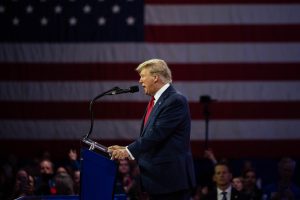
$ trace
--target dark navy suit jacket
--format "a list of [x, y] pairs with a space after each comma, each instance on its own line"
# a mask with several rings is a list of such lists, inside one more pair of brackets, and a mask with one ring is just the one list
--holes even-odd
[[128, 149], [138, 162], [140, 169], [142, 187], [150, 194], [159, 194], [168, 193], [191, 188], [195, 186], [195, 180], [193, 160], [190, 148], [190, 137], [191, 121], [189, 108], [187, 100], [183, 95], [179, 93], [170, 85], [163, 93], [157, 101], [145, 126], [145, 128], [142, 122], [140, 137], [134, 142], [129, 145]]

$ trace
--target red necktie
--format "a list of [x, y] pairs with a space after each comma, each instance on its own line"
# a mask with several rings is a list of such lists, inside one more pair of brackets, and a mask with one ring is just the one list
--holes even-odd
[[148, 104], [147, 108], [147, 112], [145, 116], [144, 122], [144, 126], [147, 122], [149, 117], [154, 106], [154, 100], [155, 100], [153, 96], [152, 97]]

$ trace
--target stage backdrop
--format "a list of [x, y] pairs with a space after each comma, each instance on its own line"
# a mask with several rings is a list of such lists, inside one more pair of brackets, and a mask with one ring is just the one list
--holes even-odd
[[[87, 0], [83, 1], [73, 0], [66, 1], [54, 0], [15, 0], [0, 2], [0, 63], [1, 67], [0, 80], [0, 126], [1, 150], [8, 149], [14, 145], [21, 145], [16, 149], [23, 153], [30, 150], [37, 151], [38, 147], [51, 148], [52, 144], [78, 144], [79, 139], [89, 131], [89, 101], [98, 94], [115, 86], [123, 88], [138, 84], [139, 76], [134, 70], [139, 63], [151, 58], [160, 58], [166, 60], [173, 72], [173, 79], [175, 87], [188, 97], [192, 116], [192, 131], [191, 135], [194, 155], [202, 155], [204, 135], [203, 107], [199, 103], [200, 95], [208, 95], [217, 100], [211, 104], [211, 118], [209, 134], [210, 146], [218, 151], [218, 155], [233, 156], [273, 156], [290, 155], [300, 157], [300, 152], [293, 150], [300, 145], [300, 0], [144, 0]], [[105, 144], [125, 144], [138, 137], [140, 124], [148, 99], [141, 89], [139, 93], [105, 97], [95, 106], [95, 126], [91, 137]]]

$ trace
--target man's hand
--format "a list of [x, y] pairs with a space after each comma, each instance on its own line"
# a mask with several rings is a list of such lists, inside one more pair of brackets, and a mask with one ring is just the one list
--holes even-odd
[[206, 151], [205, 149], [204, 156], [204, 157], [210, 160], [215, 164], [217, 163], [217, 159], [216, 159], [212, 149], [207, 149]]
[[115, 150], [121, 149], [125, 149], [125, 147], [124, 146], [114, 145], [113, 146], [109, 146], [108, 149], [109, 154], [110, 153]]
[[129, 158], [129, 155], [125, 147], [116, 145], [108, 147], [108, 153], [112, 154], [111, 155], [111, 158], [112, 160], [119, 159], [117, 160]]

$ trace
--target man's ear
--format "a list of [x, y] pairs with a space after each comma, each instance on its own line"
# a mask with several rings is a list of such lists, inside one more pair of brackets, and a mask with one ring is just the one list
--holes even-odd
[[159, 76], [157, 75], [152, 76], [154, 77], [154, 82], [157, 83], [159, 79]]

